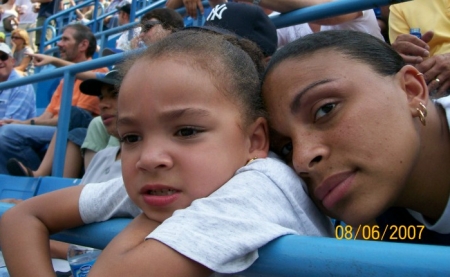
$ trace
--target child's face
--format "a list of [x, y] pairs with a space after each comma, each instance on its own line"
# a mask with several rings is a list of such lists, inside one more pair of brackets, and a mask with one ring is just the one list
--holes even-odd
[[208, 196], [231, 178], [237, 169], [245, 165], [249, 154], [250, 142], [242, 123], [242, 117], [236, 104], [230, 101], [225, 93], [219, 91], [210, 79], [209, 74], [181, 63], [159, 58], [152, 61], [140, 61], [134, 64], [125, 77], [120, 89], [119, 100], [118, 132], [122, 141], [122, 169], [125, 186], [130, 197], [144, 212], [150, 218], [160, 222], [171, 216], [175, 210], [188, 207], [193, 200]]
[[102, 119], [103, 123], [107, 130], [110, 135], [117, 136], [117, 99], [118, 93], [116, 89], [113, 85], [104, 84], [101, 89], [100, 102], [99, 106], [100, 108], [100, 115]]

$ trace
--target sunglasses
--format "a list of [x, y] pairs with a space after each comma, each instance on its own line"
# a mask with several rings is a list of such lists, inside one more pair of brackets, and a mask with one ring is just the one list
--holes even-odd
[[1, 53], [0, 55], [0, 59], [1, 61], [5, 61], [9, 59], [9, 55], [5, 53]]
[[13, 36], [11, 36], [11, 39], [23, 39], [21, 37]]
[[146, 33], [155, 26], [159, 24], [162, 24], [162, 22], [155, 20], [150, 20], [152, 21], [147, 21], [141, 25], [141, 33]]

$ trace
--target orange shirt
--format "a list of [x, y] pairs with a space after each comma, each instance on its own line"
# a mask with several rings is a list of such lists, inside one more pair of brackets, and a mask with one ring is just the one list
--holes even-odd
[[[75, 79], [72, 100], [72, 106], [76, 106], [91, 112], [94, 115], [98, 115], [100, 111], [99, 108], [99, 98], [96, 96], [92, 96], [84, 94], [80, 91], [79, 87], [82, 81], [83, 80]], [[46, 109], [46, 111], [56, 116], [59, 114], [64, 80], [61, 80], [53, 95], [49, 104]], [[93, 70], [95, 72], [109, 72], [108, 68], [102, 68]]]

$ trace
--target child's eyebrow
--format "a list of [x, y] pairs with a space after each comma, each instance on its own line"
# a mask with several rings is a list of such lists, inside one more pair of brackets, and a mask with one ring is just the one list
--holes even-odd
[[[162, 114], [158, 117], [162, 120], [174, 120], [183, 117], [205, 117], [211, 115], [210, 111], [204, 109], [198, 108], [178, 108], [171, 110], [162, 112]], [[124, 126], [129, 126], [133, 125], [137, 123], [137, 121], [135, 118], [126, 116], [121, 117], [119, 113], [118, 119], [116, 124], [118, 127], [121, 126], [126, 125]]]
[[168, 111], [162, 113], [161, 118], [161, 119], [168, 120], [172, 120], [177, 119], [181, 117], [205, 117], [210, 115], [210, 111], [204, 109], [198, 108], [182, 108], [180, 109], [175, 109]]

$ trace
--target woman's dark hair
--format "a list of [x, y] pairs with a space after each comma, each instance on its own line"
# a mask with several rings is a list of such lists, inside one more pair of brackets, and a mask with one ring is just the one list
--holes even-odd
[[74, 36], [73, 34], [75, 40], [78, 44], [82, 41], [86, 39], [89, 43], [89, 45], [87, 49], [86, 50], [86, 57], [91, 58], [94, 54], [96, 50], [97, 46], [96, 38], [90, 29], [90, 28], [80, 23], [76, 23], [74, 24], [70, 24], [65, 27], [64, 27], [63, 31], [64, 31], [69, 28], [74, 29], [75, 31]]
[[405, 64], [401, 56], [387, 44], [374, 36], [361, 32], [346, 30], [333, 30], [320, 32], [314, 34], [308, 35], [288, 44], [276, 52], [272, 57], [266, 70], [265, 75], [269, 74], [278, 64], [288, 59], [299, 58], [309, 56], [319, 51], [328, 50], [332, 50], [340, 53], [351, 59], [355, 59], [372, 67], [379, 75], [387, 76], [396, 74]]
[[152, 45], [143, 52], [129, 58], [118, 69], [124, 77], [128, 71], [136, 62], [144, 60], [154, 61], [158, 59], [168, 59], [175, 58], [178, 62], [183, 63], [204, 74], [208, 74], [213, 83], [220, 91], [225, 93], [234, 102], [239, 106], [244, 118], [244, 124], [252, 123], [257, 117], [265, 117], [265, 113], [260, 91], [260, 78], [264, 68], [262, 63], [263, 59], [263, 55], [260, 49], [252, 42], [246, 39], [240, 39], [235, 36], [212, 33], [195, 30], [184, 30], [174, 33]]
[[167, 30], [171, 30], [173, 32], [183, 28], [184, 26], [184, 21], [182, 16], [177, 12], [171, 9], [165, 8], [158, 8], [150, 11], [144, 15], [142, 16], [141, 21], [142, 24], [151, 19], [154, 18], [161, 22], [162, 27]]

